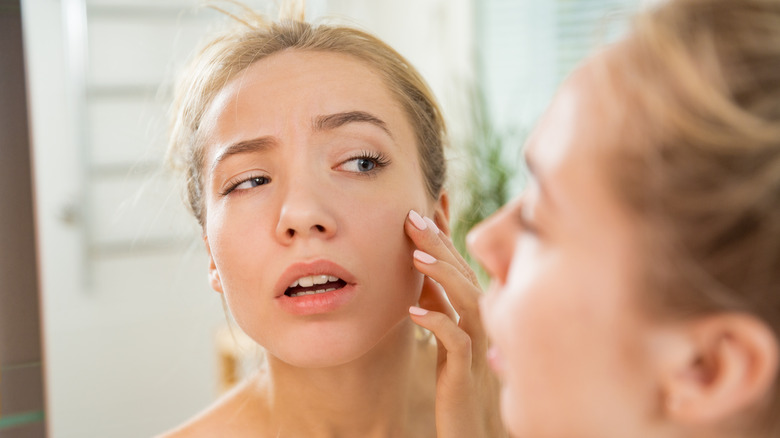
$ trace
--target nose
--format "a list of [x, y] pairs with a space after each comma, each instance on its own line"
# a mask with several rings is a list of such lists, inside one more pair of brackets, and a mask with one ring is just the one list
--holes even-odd
[[320, 185], [303, 177], [299, 182], [290, 186], [284, 195], [275, 232], [277, 239], [284, 244], [290, 244], [298, 240], [313, 238], [328, 239], [334, 236], [337, 230], [337, 221], [331, 210], [332, 206], [328, 203], [326, 194], [318, 192]]
[[517, 221], [513, 219], [512, 214], [519, 214], [520, 203], [518, 199], [509, 203], [473, 228], [468, 234], [466, 239], [468, 250], [484, 268], [490, 276], [501, 284], [505, 284], [516, 245]]

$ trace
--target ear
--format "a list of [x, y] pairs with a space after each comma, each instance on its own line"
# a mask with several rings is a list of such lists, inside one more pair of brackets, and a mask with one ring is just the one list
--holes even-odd
[[433, 219], [437, 226], [445, 235], [450, 236], [449, 209], [449, 200], [447, 192], [443, 190], [440, 195], [438, 200], [436, 203]]
[[207, 235], [204, 234], [203, 238], [207, 252], [209, 261], [209, 269], [208, 273], [210, 285], [211, 285], [212, 289], [219, 293], [223, 293], [223, 290], [219, 273], [215, 264], [214, 259], [211, 252], [210, 246]]
[[727, 313], [698, 319], [684, 328], [685, 354], [678, 355], [676, 364], [670, 367], [664, 383], [664, 409], [669, 418], [682, 425], [697, 428], [717, 427], [755, 412], [762, 407], [778, 374], [778, 343], [771, 329], [762, 321], [751, 315], [739, 313]]

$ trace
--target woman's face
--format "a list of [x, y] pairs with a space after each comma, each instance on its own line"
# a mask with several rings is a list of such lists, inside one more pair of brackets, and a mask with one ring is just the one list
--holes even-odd
[[402, 324], [410, 324], [406, 310], [418, 300], [423, 278], [412, 266], [412, 245], [403, 232], [403, 223], [410, 208], [433, 215], [438, 207], [427, 195], [419, 162], [414, 131], [399, 103], [374, 71], [354, 58], [337, 53], [283, 51], [255, 63], [222, 89], [204, 116], [207, 143], [204, 164], [206, 215], [205, 238], [211, 261], [210, 277], [213, 288], [223, 293], [234, 317], [242, 329], [277, 358], [298, 366], [332, 366], [361, 357], [390, 333], [398, 333]]
[[502, 379], [502, 417], [515, 437], [637, 437], [637, 425], [653, 414], [653, 381], [647, 377], [652, 344], [646, 330], [648, 323], [636, 305], [639, 249], [636, 228], [608, 188], [601, 164], [614, 127], [602, 106], [603, 90], [596, 90], [588, 73], [579, 72], [562, 89], [526, 146], [527, 160], [532, 175], [524, 194], [477, 227], [469, 236], [470, 250], [493, 276], [493, 284], [483, 304], [483, 318], [495, 350], [491, 361]]

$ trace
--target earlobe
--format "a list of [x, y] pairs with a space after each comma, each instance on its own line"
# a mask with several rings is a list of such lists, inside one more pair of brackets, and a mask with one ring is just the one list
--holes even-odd
[[445, 235], [450, 236], [449, 211], [449, 201], [447, 192], [443, 190], [440, 195], [438, 202], [437, 200], [436, 208], [434, 214], [433, 219], [437, 226]]
[[676, 422], [690, 426], [708, 428], [726, 424], [760, 408], [769, 394], [773, 383], [778, 373], [778, 345], [771, 329], [755, 317], [742, 314], [726, 314], [706, 318], [691, 325], [688, 339], [691, 343], [690, 355], [674, 369], [668, 377], [664, 390], [664, 408], [669, 417]]
[[219, 272], [214, 261], [208, 240], [208, 237], [204, 235], [203, 237], [209, 261], [208, 275], [210, 284], [213, 290], [219, 293], [223, 293], [223, 290], [220, 277]]

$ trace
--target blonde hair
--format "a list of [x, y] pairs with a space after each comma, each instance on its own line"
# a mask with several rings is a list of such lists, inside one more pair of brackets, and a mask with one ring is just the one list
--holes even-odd
[[204, 113], [213, 99], [224, 86], [252, 64], [276, 53], [291, 50], [329, 52], [349, 55], [363, 62], [380, 74], [390, 91], [399, 101], [415, 131], [419, 156], [427, 191], [431, 198], [438, 199], [442, 190], [446, 174], [444, 147], [446, 140], [446, 127], [439, 107], [430, 89], [422, 77], [408, 61], [393, 49], [373, 35], [350, 27], [331, 25], [314, 25], [303, 21], [303, 14], [299, 8], [286, 14], [295, 18], [272, 22], [248, 9], [240, 16], [232, 16], [238, 23], [206, 45], [194, 59], [177, 87], [173, 109], [173, 116], [167, 158], [170, 167], [183, 174], [186, 185], [186, 203], [202, 227], [206, 224], [202, 175], [205, 141], [199, 130]]
[[[760, 319], [780, 338], [780, 0], [673, 0], [637, 18], [631, 35], [615, 49], [616, 56], [605, 57], [609, 79], [600, 85], [620, 88], [613, 94], [621, 98], [623, 118], [614, 126], [623, 142], [607, 150], [608, 172], [622, 200], [628, 204], [646, 229], [646, 283], [651, 303], [662, 315], [684, 317], [720, 312], [746, 312]], [[780, 419], [774, 415], [780, 408], [780, 378], [771, 393], [773, 401], [765, 419], [757, 421], [772, 437], [780, 434]]]

